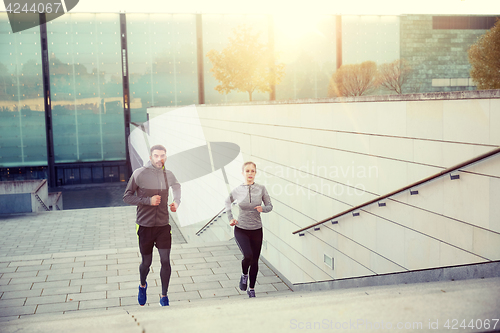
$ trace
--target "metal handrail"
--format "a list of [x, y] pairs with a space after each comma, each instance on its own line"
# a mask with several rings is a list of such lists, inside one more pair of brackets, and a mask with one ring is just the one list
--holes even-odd
[[42, 187], [44, 185], [48, 182], [47, 181], [46, 179], [43, 179], [39, 184], [35, 190], [34, 189], [33, 193], [37, 193]]
[[225, 207], [222, 209], [213, 217], [199, 230], [196, 233], [197, 237], [198, 236], [205, 230], [209, 228], [211, 223], [217, 218], [218, 218], [225, 209]]
[[438, 173], [391, 192], [387, 194], [383, 195], [359, 205], [346, 210], [331, 217], [325, 219], [321, 221], [295, 231], [291, 234], [296, 234], [340, 217], [347, 214], [355, 211], [399, 193], [410, 189], [427, 182], [462, 168], [467, 165], [472, 164], [479, 161], [487, 158], [493, 155], [500, 153], [500, 147], [491, 151], [478, 156], [474, 158], [470, 159], [451, 167], [444, 170]]
[[[223, 216], [221, 215], [225, 213], [225, 207], [224, 207], [213, 217], [199, 230], [195, 233], [198, 236], [204, 231], [209, 228], [212, 223], [216, 221], [213, 221], [217, 219], [217, 218]], [[234, 202], [233, 205], [235, 204]]]
[[33, 192], [34, 195], [37, 200], [40, 204], [45, 210], [46, 211], [50, 211], [50, 210], [45, 204], [42, 199], [38, 196], [38, 192], [47, 182], [46, 178], [45, 180], [44, 178]]
[[50, 211], [50, 210], [45, 204], [42, 199], [38, 196], [39, 195], [35, 193], [34, 195], [37, 200], [40, 204], [45, 210], [46, 211]]
[[57, 196], [55, 200], [54, 201], [54, 205], [56, 209], [57, 210], [61, 210], [61, 209], [58, 205], [58, 203], [62, 195], [62, 192], [57, 192]]

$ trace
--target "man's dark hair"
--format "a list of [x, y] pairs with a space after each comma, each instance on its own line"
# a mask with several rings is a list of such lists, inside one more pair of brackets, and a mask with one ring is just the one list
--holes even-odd
[[155, 145], [150, 148], [150, 156], [152, 156], [153, 151], [156, 150], [160, 150], [165, 151], [166, 154], [166, 148], [162, 145]]

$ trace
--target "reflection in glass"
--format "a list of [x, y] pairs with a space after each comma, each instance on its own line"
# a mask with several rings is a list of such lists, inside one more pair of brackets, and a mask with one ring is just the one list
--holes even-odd
[[39, 27], [32, 28], [18, 33], [13, 33], [6, 13], [0, 13], [0, 148], [0, 167], [6, 167], [43, 166], [47, 164], [44, 111], [42, 74]]
[[280, 61], [286, 64], [285, 70], [286, 74], [281, 84], [276, 87], [276, 99], [323, 98], [327, 97], [328, 85], [331, 76], [336, 69], [336, 19], [334, 15], [311, 15], [306, 14], [297, 16], [285, 15], [274, 15], [275, 48]]
[[188, 105], [198, 103], [197, 62], [196, 39], [196, 26], [194, 14], [127, 14], [127, 33], [130, 95], [131, 93], [131, 116], [132, 122], [146, 122], [146, 108], [156, 106], [167, 106]]
[[[54, 131], [55, 163], [68, 163], [125, 160], [125, 148], [119, 14], [78, 14], [70, 13], [48, 23], [51, 97]], [[212, 49], [220, 51], [228, 45], [228, 40], [237, 26], [246, 25], [261, 34], [262, 43], [269, 43], [269, 34], [272, 30], [277, 61], [285, 63], [285, 76], [280, 84], [276, 86], [276, 100], [327, 97], [329, 80], [336, 68], [336, 16], [332, 15], [231, 15], [203, 14], [202, 18], [205, 103], [248, 102], [248, 94], [243, 92], [221, 94], [214, 89], [218, 84], [211, 73], [211, 64], [205, 54]], [[196, 14], [126, 14], [132, 122], [145, 122], [147, 107], [188, 105], [198, 103]], [[26, 167], [47, 165], [40, 38], [39, 27], [13, 34], [6, 13], [0, 14], [0, 167]], [[399, 59], [399, 16], [342, 16], [342, 56], [344, 65], [371, 60], [379, 64]], [[101, 175], [102, 171], [84, 169], [79, 176], [80, 182], [88, 182], [90, 178], [114, 179], [115, 172]], [[253, 100], [269, 100], [269, 93], [254, 93]]]
[[55, 161], [60, 163], [65, 162], [119, 160], [125, 159], [121, 63], [120, 52], [119, 14], [68, 14], [59, 19], [49, 22], [47, 26], [48, 34], [53, 123], [54, 127], [54, 141]]
[[400, 58], [400, 24], [399, 17], [395, 16], [342, 16], [342, 23], [343, 55], [343, 64], [350, 64], [361, 63], [365, 61], [374, 61], [379, 65], [383, 63], [389, 63]]
[[[219, 83], [213, 76], [210, 71], [212, 64], [206, 56], [209, 51], [213, 49], [219, 52], [223, 50], [228, 44], [228, 38], [233, 36], [233, 30], [239, 26], [244, 25], [252, 27], [252, 33], [260, 33], [261, 43], [268, 43], [268, 17], [264, 15], [236, 15], [232, 14], [228, 15], [203, 14], [203, 48], [205, 91], [205, 102], [208, 104], [238, 102], [245, 102], [249, 101], [249, 96], [247, 92], [238, 92], [234, 91], [228, 94], [221, 94], [214, 89]], [[252, 101], [264, 101], [269, 100], [269, 93], [254, 92], [252, 96]]]

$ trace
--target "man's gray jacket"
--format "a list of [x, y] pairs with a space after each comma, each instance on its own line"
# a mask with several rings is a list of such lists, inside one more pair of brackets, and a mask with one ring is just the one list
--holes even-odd
[[[172, 187], [175, 202], [180, 206], [181, 190], [181, 186], [171, 171], [155, 168], [149, 160], [145, 166], [135, 170], [127, 185], [123, 198], [124, 202], [131, 205], [137, 205], [137, 224], [144, 227], [165, 226], [169, 224], [168, 201], [168, 188]], [[157, 206], [151, 206], [151, 198], [155, 195], [161, 195], [161, 203]]]

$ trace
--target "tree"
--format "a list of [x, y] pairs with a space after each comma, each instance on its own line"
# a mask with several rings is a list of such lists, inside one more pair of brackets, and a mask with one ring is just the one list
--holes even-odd
[[367, 61], [360, 64], [354, 64], [342, 65], [332, 76], [328, 90], [328, 97], [336, 97], [359, 96], [373, 92], [379, 84], [377, 77], [377, 66], [375, 62], [371, 61]]
[[394, 91], [398, 94], [402, 94], [402, 87], [407, 81], [410, 74], [412, 70], [408, 63], [405, 59], [400, 59], [392, 62], [380, 65], [378, 77], [379, 83], [382, 87], [390, 91]]
[[500, 20], [498, 19], [492, 28], [479, 38], [477, 42], [471, 46], [468, 52], [469, 60], [472, 67], [470, 73], [471, 77], [477, 85], [477, 89], [500, 89]]
[[12, 93], [13, 94], [12, 90], [13, 82], [12, 77], [9, 73], [7, 67], [2, 63], [0, 63], [0, 100], [4, 101], [13, 99]]
[[213, 66], [210, 70], [214, 76], [220, 83], [215, 88], [218, 92], [227, 94], [234, 90], [241, 92], [248, 92], [250, 101], [252, 101], [252, 95], [254, 91], [265, 92], [271, 92], [271, 86], [280, 83], [284, 75], [284, 64], [276, 64], [274, 60], [274, 56], [271, 52], [270, 48], [259, 41], [259, 33], [253, 34], [250, 27], [245, 26], [241, 26], [233, 31], [233, 36], [229, 38], [229, 45], [221, 51], [211, 50], [206, 55], [211, 62]]
[[39, 97], [43, 98], [42, 66], [41, 63], [37, 63], [34, 59], [29, 59], [22, 67], [22, 71], [23, 75], [19, 77], [19, 82], [20, 86], [21, 94], [24, 94], [26, 99]]

